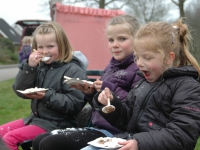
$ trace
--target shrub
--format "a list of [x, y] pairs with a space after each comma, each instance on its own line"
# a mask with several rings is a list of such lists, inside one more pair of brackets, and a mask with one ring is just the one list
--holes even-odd
[[9, 39], [0, 37], [0, 64], [14, 64], [18, 63], [18, 47], [15, 46]]

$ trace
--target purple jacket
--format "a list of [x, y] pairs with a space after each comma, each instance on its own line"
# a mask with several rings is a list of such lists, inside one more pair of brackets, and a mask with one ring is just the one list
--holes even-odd
[[28, 59], [30, 54], [31, 54], [32, 48], [30, 45], [26, 45], [22, 46], [22, 47], [19, 53], [19, 60], [21, 64], [27, 59]]
[[[135, 62], [134, 63], [134, 58], [133, 53], [126, 58], [126, 59], [122, 61], [118, 61], [113, 58], [111, 59], [110, 63], [105, 69], [102, 74], [101, 79], [103, 81], [102, 90], [106, 87], [107, 87], [112, 91], [119, 97], [121, 101], [125, 100], [126, 97], [128, 93], [136, 83], [141, 77], [135, 74], [138, 70], [138, 68]], [[93, 108], [92, 117], [92, 123], [93, 127], [104, 129], [114, 134], [121, 133], [121, 131], [112, 126], [96, 111]], [[86, 94], [85, 98], [90, 104], [93, 107], [92, 103], [93, 96], [96, 94], [96, 90], [93, 94], [87, 95]]]

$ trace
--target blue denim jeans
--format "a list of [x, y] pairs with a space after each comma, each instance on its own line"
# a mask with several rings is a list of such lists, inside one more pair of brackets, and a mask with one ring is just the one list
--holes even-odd
[[81, 149], [82, 150], [107, 150], [109, 149], [104, 149], [96, 147], [90, 145], [88, 146], [87, 146]]

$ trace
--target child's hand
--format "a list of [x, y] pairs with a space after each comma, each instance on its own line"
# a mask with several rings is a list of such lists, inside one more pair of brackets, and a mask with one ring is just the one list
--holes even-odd
[[41, 99], [45, 96], [45, 92], [37, 92], [33, 94], [24, 94], [25, 96], [32, 99], [36, 99], [40, 100]]
[[33, 53], [30, 54], [29, 58], [28, 65], [32, 67], [36, 67], [38, 65], [42, 58], [42, 56], [38, 51], [34, 50]]
[[127, 141], [122, 141], [118, 142], [118, 144], [123, 145], [125, 145], [123, 147], [118, 150], [138, 150], [138, 145], [137, 147], [138, 143], [136, 140], [129, 140]]
[[88, 94], [93, 93], [94, 89], [94, 87], [92, 86], [87, 86], [89, 85], [84, 82], [83, 86], [82, 84], [70, 85], [70, 87], [74, 88], [81, 91], [86, 94]]
[[111, 102], [113, 99], [113, 94], [112, 96], [111, 92], [109, 88], [105, 88], [99, 95], [98, 98], [98, 102], [104, 105], [107, 105], [108, 103], [108, 99], [109, 97]]
[[100, 81], [98, 78], [95, 82], [94, 80], [94, 84], [93, 82], [95, 89], [99, 92], [100, 91], [103, 83], [103, 81]]

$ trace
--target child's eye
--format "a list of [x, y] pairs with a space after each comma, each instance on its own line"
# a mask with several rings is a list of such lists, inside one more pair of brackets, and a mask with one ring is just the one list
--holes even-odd
[[54, 46], [50, 45], [49, 44], [48, 48], [52, 48]]
[[146, 56], [145, 59], [148, 60], [153, 59], [150, 57]]
[[115, 40], [111, 39], [108, 39], [109, 42], [113, 42]]
[[37, 49], [42, 49], [43, 47], [42, 46], [38, 46]]
[[127, 39], [125, 38], [120, 38], [120, 41], [125, 41]]

